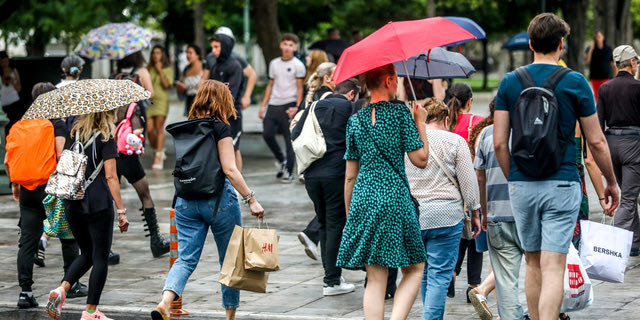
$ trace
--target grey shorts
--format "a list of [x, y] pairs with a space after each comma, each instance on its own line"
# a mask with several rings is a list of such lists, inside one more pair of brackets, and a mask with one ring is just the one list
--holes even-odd
[[542, 250], [567, 254], [573, 234], [582, 198], [581, 186], [579, 182], [573, 181], [551, 181], [515, 181], [509, 182], [509, 192], [513, 213], [522, 247], [525, 251], [534, 252]]

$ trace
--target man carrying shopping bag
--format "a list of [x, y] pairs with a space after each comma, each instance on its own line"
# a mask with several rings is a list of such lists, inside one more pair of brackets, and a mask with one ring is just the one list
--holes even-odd
[[605, 217], [603, 216], [602, 223], [598, 223], [586, 220], [580, 221], [580, 226], [583, 234], [581, 238], [580, 249], [580, 258], [590, 278], [604, 281], [620, 283], [624, 282], [624, 276], [633, 240], [634, 233], [625, 229], [614, 227], [613, 218], [610, 225], [605, 224]]

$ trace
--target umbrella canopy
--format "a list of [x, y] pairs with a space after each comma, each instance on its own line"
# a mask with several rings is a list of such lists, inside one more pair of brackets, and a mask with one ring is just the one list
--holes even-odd
[[90, 30], [81, 40], [74, 50], [77, 53], [93, 60], [106, 59], [117, 60], [121, 59], [130, 54], [148, 47], [152, 38], [152, 31], [148, 29], [140, 27], [132, 23], [110, 23], [103, 26]]
[[506, 42], [503, 44], [502, 49], [505, 49], [513, 51], [524, 50], [530, 50], [529, 43], [529, 37], [527, 32], [526, 31], [517, 34], [512, 37]]
[[317, 49], [325, 51], [330, 57], [332, 57], [334, 62], [339, 60], [342, 53], [345, 49], [351, 45], [349, 42], [339, 39], [324, 39], [326, 40], [321, 40], [313, 43], [309, 48], [310, 50]]
[[[464, 17], [446, 16], [448, 17], [442, 17], [455, 23], [463, 28], [475, 36], [475, 39], [486, 39], [486, 34], [484, 30], [474, 21], [468, 18]], [[443, 46], [457, 46], [464, 43], [474, 39], [470, 39], [468, 40], [463, 40], [454, 42]]]
[[[423, 79], [467, 78], [476, 71], [469, 61], [460, 53], [449, 51], [440, 47], [436, 47], [426, 52], [411, 58], [406, 61], [406, 65], [410, 78]], [[405, 77], [407, 76], [402, 62], [394, 62], [398, 76]]]
[[111, 110], [130, 103], [150, 98], [151, 93], [139, 85], [129, 80], [89, 79], [91, 80], [81, 80], [55, 90], [42, 94], [36, 99], [23, 116], [22, 120], [33, 119], [56, 119], [70, 116], [101, 112]]
[[393, 22], [387, 24], [364, 39], [346, 49], [342, 54], [334, 73], [333, 78], [336, 84], [367, 71], [395, 62], [407, 59], [432, 48], [464, 40], [475, 39], [474, 35], [450, 20], [440, 17], [432, 17], [427, 19]]

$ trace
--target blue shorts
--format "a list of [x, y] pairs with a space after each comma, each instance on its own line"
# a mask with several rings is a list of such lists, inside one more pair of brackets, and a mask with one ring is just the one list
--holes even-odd
[[528, 252], [534, 252], [542, 250], [567, 254], [573, 234], [582, 198], [581, 186], [579, 182], [571, 181], [514, 181], [509, 183], [509, 193], [514, 217], [518, 233], [523, 249]]

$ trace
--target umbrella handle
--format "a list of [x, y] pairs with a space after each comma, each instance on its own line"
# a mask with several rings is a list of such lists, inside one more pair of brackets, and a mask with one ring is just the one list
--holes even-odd
[[406, 74], [409, 81], [409, 83], [414, 100], [415, 101], [417, 102], [417, 100], [413, 86], [409, 75], [408, 70], [406, 66], [405, 60], [402, 60], [402, 63], [405, 70], [405, 74]]

